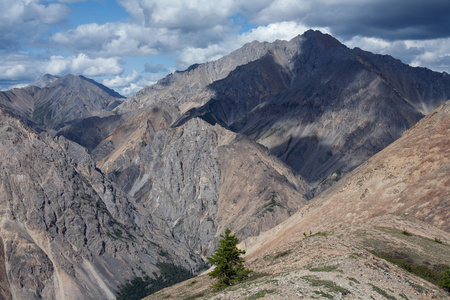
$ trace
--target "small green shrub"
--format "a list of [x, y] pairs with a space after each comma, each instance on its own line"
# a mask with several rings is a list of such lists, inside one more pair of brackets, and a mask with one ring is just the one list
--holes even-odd
[[347, 279], [349, 279], [351, 281], [356, 282], [354, 283], [360, 284], [360, 282], [356, 279], [352, 277], [347, 277]]
[[407, 236], [412, 236], [412, 234], [405, 229], [403, 229], [402, 234], [406, 235]]
[[274, 260], [279, 258], [282, 257], [286, 256], [286, 255], [290, 254], [290, 252], [292, 251], [289, 250], [285, 251], [278, 253], [274, 256]]
[[196, 284], [197, 283], [199, 282], [196, 280], [194, 280], [190, 282], [189, 285], [190, 286], [192, 286]]
[[374, 291], [375, 291], [386, 298], [392, 300], [398, 300], [395, 297], [390, 295], [386, 292], [380, 288], [374, 285], [369, 283], [369, 285], [371, 285]]
[[450, 292], [450, 268], [448, 269], [443, 271], [441, 275], [442, 278], [441, 279], [438, 284], [439, 284], [439, 286], [449, 292]]
[[313, 291], [314, 293], [319, 295], [323, 297], [324, 298], [332, 299], [335, 298], [331, 295], [327, 293], [320, 291]]
[[338, 269], [339, 265], [339, 264], [337, 265], [325, 266], [321, 267], [311, 268], [310, 271], [313, 272], [331, 272], [337, 269]]
[[265, 297], [266, 294], [275, 292], [275, 290], [264, 290], [260, 291], [253, 295], [245, 299], [248, 300], [249, 300], [261, 298]]

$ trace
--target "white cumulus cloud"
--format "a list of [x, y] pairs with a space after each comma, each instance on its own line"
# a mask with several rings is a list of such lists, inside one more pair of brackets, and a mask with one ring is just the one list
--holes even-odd
[[119, 75], [111, 79], [104, 79], [102, 83], [107, 86], [111, 88], [123, 87], [127, 86], [131, 83], [136, 81], [136, 80], [141, 78], [141, 75], [135, 70], [133, 70], [132, 74], [125, 76], [121, 76]]
[[7, 50], [18, 49], [23, 45], [29, 45], [38, 42], [42, 35], [48, 31], [50, 25], [64, 22], [69, 14], [69, 10], [67, 6], [59, 3], [42, 4], [43, 1], [35, 0], [2, 0], [0, 3], [0, 49]]
[[77, 55], [67, 57], [59, 56], [52, 56], [48, 59], [37, 59], [33, 56], [21, 55], [6, 55], [8, 62], [0, 65], [0, 79], [25, 80], [34, 80], [46, 73], [57, 75], [63, 75], [67, 73], [90, 76], [117, 75], [123, 73], [123, 67], [121, 66], [120, 59], [116, 57], [110, 58], [90, 58], [85, 54], [81, 53]]

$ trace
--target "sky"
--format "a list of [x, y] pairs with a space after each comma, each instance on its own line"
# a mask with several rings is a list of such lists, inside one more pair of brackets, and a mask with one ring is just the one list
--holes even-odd
[[450, 0], [206, 0], [56, 0], [52, 1], [32, 0], [0, 0], [0, 91], [28, 85], [45, 74], [60, 75], [73, 74], [89, 77], [115, 90], [125, 96], [130, 96], [146, 86], [177, 70], [184, 70], [192, 64], [215, 60], [255, 40], [261, 41], [289, 40], [309, 29], [315, 29], [330, 34], [350, 48], [356, 47], [379, 54], [389, 54], [414, 67], [425, 67], [436, 71], [450, 73]]

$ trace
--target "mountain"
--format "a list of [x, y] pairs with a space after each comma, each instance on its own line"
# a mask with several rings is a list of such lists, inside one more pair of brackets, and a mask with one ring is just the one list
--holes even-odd
[[373, 299], [448, 299], [449, 294], [428, 281], [434, 280], [425, 273], [436, 275], [450, 265], [450, 176], [450, 102], [447, 102], [407, 131], [397, 140], [350, 173], [333, 186], [315, 198], [284, 222], [256, 238], [250, 238], [240, 244], [247, 250], [247, 265], [258, 274], [249, 281], [218, 292], [210, 292], [212, 282], [206, 274], [161, 291], [144, 299], [179, 299], [183, 298], [214, 299], [241, 299], [258, 298], [266, 294], [271, 299], [290, 299], [300, 296], [310, 299], [321, 296], [325, 298]]
[[[423, 152], [406, 159], [392, 143], [402, 135], [416, 142], [414, 124], [449, 98], [450, 83], [447, 75], [420, 68], [411, 68], [392, 58], [345, 47], [334, 38], [316, 31], [309, 31], [291, 40], [268, 43], [253, 42], [216, 61], [192, 66], [184, 71], [171, 74], [127, 99], [86, 77], [67, 75], [41, 87], [33, 86], [0, 93], [0, 199], [1, 221], [0, 234], [5, 250], [0, 253], [0, 293], [7, 299], [113, 299], [121, 286], [130, 280], [165, 277], [168, 265], [182, 268], [191, 273], [198, 273], [216, 246], [220, 235], [227, 226], [242, 240], [255, 264], [275, 272], [275, 259], [309, 246], [312, 252], [304, 256], [310, 260], [320, 253], [322, 245], [332, 253], [334, 247], [346, 255], [344, 249], [366, 249], [358, 235], [363, 229], [379, 237], [378, 226], [384, 222], [413, 226], [415, 235], [429, 233], [444, 240], [441, 253], [448, 243], [444, 200], [447, 192], [443, 187], [447, 176], [426, 153], [434, 153], [446, 171], [445, 152], [434, 140], [421, 150], [415, 143], [405, 148]], [[359, 173], [391, 142], [394, 150], [387, 153], [397, 159], [373, 167], [373, 173]], [[430, 170], [436, 170], [436, 182], [432, 182], [425, 164], [416, 172], [410, 169], [414, 161], [420, 162], [421, 157], [428, 157]], [[315, 232], [326, 231], [336, 241], [341, 234], [345, 238], [338, 243], [323, 242]], [[349, 185], [349, 194], [339, 192], [353, 175], [362, 177]], [[383, 178], [376, 171], [396, 164], [397, 168]], [[398, 221], [387, 213], [411, 214], [407, 221]], [[303, 244], [297, 240], [308, 228], [312, 236]], [[426, 261], [435, 264], [445, 261], [444, 257], [427, 257]], [[405, 202], [401, 199], [410, 192], [418, 195], [417, 199]], [[435, 197], [429, 193], [434, 185], [440, 194]], [[310, 220], [301, 227], [293, 226], [299, 220]], [[347, 270], [365, 264], [349, 265]], [[423, 118], [423, 122], [442, 113]], [[447, 135], [439, 134], [444, 144]], [[404, 241], [395, 236], [399, 246]], [[290, 248], [290, 241], [300, 248]], [[355, 190], [364, 185], [365, 191]]]
[[[142, 107], [161, 103], [174, 105], [171, 112], [175, 127], [194, 117], [199, 117], [213, 124], [217, 123], [236, 132], [242, 133], [269, 148], [270, 152], [281, 159], [315, 186], [333, 174], [345, 174], [391, 143], [424, 116], [450, 98], [450, 77], [445, 73], [438, 73], [422, 68], [413, 68], [387, 55], [377, 55], [357, 49], [350, 49], [329, 35], [310, 30], [290, 41], [277, 41], [271, 44], [254, 42], [217, 61], [195, 66], [182, 73], [172, 74], [155, 85], [139, 92], [122, 106]], [[230, 59], [245, 63], [232, 65], [226, 64]], [[248, 59], [248, 53], [255, 53], [252, 59]]]
[[105, 111], [111, 111], [122, 102], [124, 97], [112, 90], [92, 80], [82, 76], [67, 75], [61, 78], [46, 74], [28, 87], [4, 92], [0, 92], [0, 103], [31, 119], [45, 128], [56, 128], [65, 122], [82, 119], [100, 114]]

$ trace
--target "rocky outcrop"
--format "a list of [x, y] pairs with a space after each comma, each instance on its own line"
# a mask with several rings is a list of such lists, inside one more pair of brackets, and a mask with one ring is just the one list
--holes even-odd
[[[139, 215], [131, 201], [112, 184], [105, 180], [95, 167], [87, 153], [83, 148], [69, 141], [55, 140], [45, 134], [39, 134], [1, 110], [0, 133], [0, 150], [2, 154], [0, 165], [0, 195], [1, 225], [0, 234], [4, 247], [1, 270], [6, 270], [9, 291], [14, 299], [113, 299], [117, 286], [136, 274], [146, 271], [149, 275], [156, 271], [157, 251], [156, 242], [150, 243], [133, 224]], [[8, 288], [2, 291], [8, 294]]]
[[156, 132], [151, 143], [142, 148], [133, 161], [125, 153], [119, 158], [110, 163], [104, 171], [111, 174], [112, 179], [120, 184], [123, 190], [149, 211], [157, 228], [178, 242], [181, 247], [186, 247], [186, 251], [205, 256], [215, 247], [216, 239], [226, 226], [232, 228], [241, 236], [246, 237], [259, 234], [285, 219], [305, 202], [304, 195], [309, 188], [306, 183], [275, 158], [270, 156], [267, 150], [253, 142], [244, 136], [233, 133], [217, 125], [213, 126], [200, 119], [192, 119], [183, 126]]

